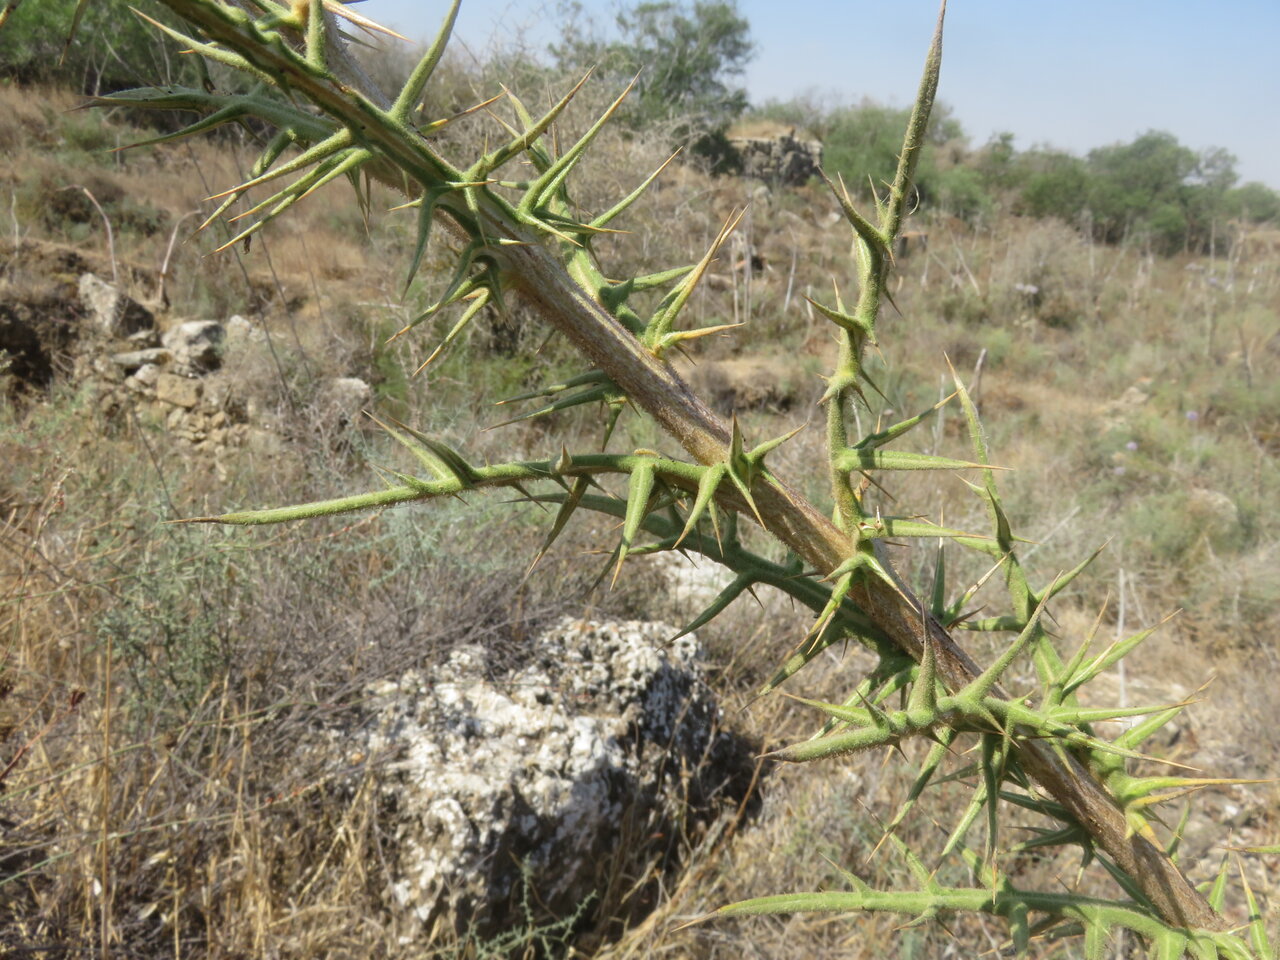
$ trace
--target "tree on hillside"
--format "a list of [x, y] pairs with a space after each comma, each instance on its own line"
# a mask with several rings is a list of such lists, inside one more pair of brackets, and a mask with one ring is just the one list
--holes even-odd
[[1091, 176], [1088, 203], [1099, 238], [1108, 242], [1117, 242], [1130, 236], [1147, 236], [1158, 249], [1169, 251], [1185, 244], [1189, 226], [1188, 209], [1189, 203], [1188, 182], [1197, 169], [1198, 158], [1193, 150], [1180, 144], [1173, 134], [1160, 131], [1149, 131], [1128, 144], [1119, 144], [1093, 149], [1088, 155], [1087, 162]]
[[1254, 223], [1262, 223], [1268, 221], [1280, 221], [1280, 193], [1259, 182], [1251, 181], [1229, 191], [1224, 198], [1224, 211], [1228, 217]]
[[[23, 82], [52, 82], [73, 85], [86, 94], [98, 94], [156, 82], [190, 82], [200, 62], [198, 58], [178, 56], [175, 43], [158, 36], [156, 30], [132, 12], [136, 10], [161, 23], [174, 19], [156, 0], [106, 0], [82, 5], [78, 0], [40, 0], [16, 6], [0, 34], [0, 77]], [[75, 29], [71, 28], [78, 6], [80, 19]]]
[[1079, 220], [1085, 208], [1089, 184], [1089, 171], [1083, 160], [1067, 152], [1043, 146], [1039, 146], [1020, 154], [1017, 159], [1022, 187], [1014, 208], [1016, 212], [1033, 217], [1054, 217], [1073, 224]]
[[733, 0], [698, 0], [694, 3], [646, 2], [621, 11], [616, 18], [617, 39], [605, 40], [596, 31], [581, 32], [580, 25], [588, 21], [580, 3], [569, 4], [566, 18], [576, 29], [566, 31], [566, 39], [550, 48], [559, 69], [580, 72], [592, 66], [613, 80], [626, 82], [638, 74], [637, 86], [625, 109], [624, 119], [635, 127], [666, 125], [674, 141], [691, 145], [721, 132], [747, 108], [746, 92], [738, 83], [754, 51], [748, 21], [740, 15]]
[[1016, 192], [1015, 211], [1030, 216], [1052, 216], [1088, 229], [1095, 240], [1108, 243], [1139, 241], [1164, 254], [1189, 250], [1207, 252], [1214, 248], [1228, 221], [1242, 217], [1259, 223], [1280, 215], [1280, 196], [1260, 183], [1237, 188], [1236, 157], [1223, 148], [1213, 147], [1197, 152], [1185, 146], [1168, 132], [1150, 131], [1129, 142], [1094, 149], [1083, 159], [1063, 151], [1039, 147], [1017, 155], [1013, 165], [1016, 175], [1006, 182]]

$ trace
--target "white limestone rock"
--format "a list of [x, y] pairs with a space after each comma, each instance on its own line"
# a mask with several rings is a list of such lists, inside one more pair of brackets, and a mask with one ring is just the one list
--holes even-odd
[[533, 642], [528, 660], [515, 670], [497, 670], [479, 645], [456, 648], [444, 664], [372, 686], [363, 724], [337, 735], [347, 756], [354, 749], [370, 759], [384, 819], [383, 833], [392, 836], [389, 906], [420, 931], [430, 930], [441, 916], [461, 929], [498, 930], [517, 920], [523, 870], [539, 904], [564, 917], [591, 896], [612, 858], [625, 855], [624, 823], [649, 835], [680, 818], [700, 816], [685, 805], [700, 796], [707, 807], [745, 789], [751, 762], [742, 742], [717, 731], [718, 710], [700, 678], [700, 646], [691, 635], [668, 644], [675, 630], [661, 623], [564, 620]]

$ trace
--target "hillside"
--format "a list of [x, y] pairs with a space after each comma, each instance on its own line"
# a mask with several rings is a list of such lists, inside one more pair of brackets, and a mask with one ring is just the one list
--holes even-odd
[[[116, 151], [155, 132], [121, 110], [83, 111], [65, 90], [0, 86], [0, 142], [11, 161], [0, 175], [12, 228], [0, 242], [0, 335], [7, 359], [0, 423], [4, 638], [0, 643], [0, 943], [16, 957], [57, 948], [122, 956], [521, 956], [574, 948], [579, 956], [937, 957], [958, 936], [964, 954], [992, 946], [977, 921], [899, 931], [892, 916], [847, 923], [801, 917], [680, 924], [728, 900], [840, 883], [836, 862], [899, 883], [906, 868], [874, 847], [911, 785], [910, 775], [873, 753], [842, 759], [833, 776], [753, 760], [749, 788], [632, 840], [642, 857], [618, 864], [570, 928], [529, 889], [501, 935], [446, 918], [409, 936], [384, 866], [392, 846], [370, 756], [342, 745], [343, 781], [318, 743], [348, 734], [375, 687], [438, 668], [473, 644], [524, 670], [536, 640], [563, 617], [688, 623], [700, 607], [661, 557], [635, 557], [610, 589], [612, 527], [598, 519], [574, 523], [526, 580], [550, 521], [537, 505], [473, 496], [258, 530], [172, 524], [176, 520], [370, 491], [414, 463], [362, 411], [446, 440], [476, 463], [557, 456], [565, 445], [599, 446], [598, 417], [589, 405], [491, 431], [516, 413], [489, 403], [580, 372], [517, 301], [504, 317], [486, 309], [439, 360], [413, 377], [458, 318], [442, 314], [390, 341], [447, 287], [452, 254], [442, 241], [405, 290], [416, 225], [388, 190], [371, 185], [363, 207], [346, 183], [332, 184], [252, 239], [212, 254], [232, 236], [221, 222], [190, 236], [260, 150], [252, 131]], [[1013, 525], [1030, 540], [1023, 560], [1042, 583], [1107, 544], [1094, 566], [1055, 601], [1052, 631], [1068, 653], [1093, 629], [1099, 647], [1180, 610], [1108, 684], [1127, 704], [1197, 701], [1151, 749], [1217, 777], [1265, 777], [1280, 757], [1280, 712], [1271, 675], [1280, 611], [1280, 256], [1265, 227], [1224, 234], [1209, 246], [1114, 242], [1008, 205], [969, 219], [922, 209], [897, 254], [881, 349], [869, 362], [886, 418], [923, 411], [950, 393], [947, 362], [962, 372], [982, 413]], [[811, 425], [778, 450], [776, 463], [820, 497], [822, 374], [835, 341], [809, 301], [849, 288], [848, 229], [823, 185], [771, 186], [675, 162], [598, 248], [601, 259], [642, 273], [698, 261], [736, 210], [747, 211], [689, 302], [690, 323], [744, 325], [686, 343], [680, 370], [757, 440]], [[763, 590], [697, 631], [723, 730], [758, 752], [811, 734], [813, 717], [784, 698], [753, 695], [802, 636], [784, 595]], [[1274, 844], [1280, 834], [1276, 785], [1216, 785], [1199, 796], [1183, 856], [1195, 881], [1212, 880], [1222, 848]], [[601, 212], [667, 158], [663, 139], [607, 129], [578, 175], [575, 203]], [[965, 531], [986, 524], [982, 503], [952, 474], [916, 473], [892, 494]], [[970, 457], [963, 417], [949, 408], [920, 432], [919, 450]], [[937, 541], [892, 554], [921, 596], [931, 589]], [[592, 85], [558, 124], [567, 143], [617, 92]], [[627, 450], [669, 448], [650, 421], [624, 411], [616, 442]], [[793, 692], [841, 699], [842, 658], [832, 655]], [[461, 152], [489, 141], [483, 117], [440, 134], [441, 149]], [[1275, 903], [1275, 856], [1248, 860], [1255, 891]], [[955, 582], [981, 582], [990, 563], [949, 551]], [[1070, 876], [1077, 864], [1025, 856], [1024, 875]], [[129, 297], [95, 309], [85, 273]], [[960, 631], [981, 663], [1005, 641]], [[976, 619], [999, 590], [987, 583], [965, 611]], [[191, 324], [213, 321], [222, 329], [204, 351]]]

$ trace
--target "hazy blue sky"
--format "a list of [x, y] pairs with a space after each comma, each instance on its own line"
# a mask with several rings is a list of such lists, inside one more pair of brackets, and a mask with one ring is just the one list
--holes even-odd
[[[1280, 0], [954, 0], [949, 7], [940, 97], [952, 107], [976, 146], [1002, 129], [1014, 132], [1019, 149], [1043, 142], [1082, 153], [1095, 146], [1129, 140], [1148, 129], [1168, 130], [1193, 149], [1222, 146], [1237, 155], [1242, 180], [1259, 179], [1280, 190]], [[757, 51], [744, 80], [753, 103], [812, 90], [853, 101], [865, 96], [904, 106], [913, 95], [937, 7], [934, 0], [739, 0], [739, 9], [750, 22]], [[555, 0], [464, 0], [456, 38], [478, 52], [498, 43], [521, 42], [542, 52], [559, 22]], [[418, 39], [433, 33], [446, 7], [444, 0], [368, 0], [360, 10]], [[584, 1], [583, 6], [604, 22], [611, 21], [614, 3]]]

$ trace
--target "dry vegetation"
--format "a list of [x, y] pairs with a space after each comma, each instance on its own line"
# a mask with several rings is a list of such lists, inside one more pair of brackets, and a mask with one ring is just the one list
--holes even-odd
[[[358, 425], [312, 430], [307, 408], [322, 375], [362, 375], [376, 386], [375, 406], [483, 456], [499, 419], [476, 398], [517, 392], [565, 363], [516, 312], [472, 332], [470, 348], [410, 382], [433, 337], [383, 342], [432, 290], [398, 293], [411, 223], [376, 213], [368, 225], [348, 191], [334, 187], [242, 250], [207, 259], [208, 238], [180, 243], [171, 263], [165, 323], [249, 312], [267, 324], [270, 343], [238, 371], [284, 443], [212, 466], [136, 411], [107, 411], [71, 359], [49, 388], [13, 394], [0, 410], [0, 520], [0, 948], [12, 955], [412, 957], [384, 908], [376, 812], [366, 792], [332, 790], [295, 746], [361, 696], [363, 686], [475, 638], [513, 649], [548, 616], [581, 609], [670, 618], [696, 613], [662, 597], [656, 571], [630, 570], [616, 590], [590, 593], [599, 542], [585, 529], [514, 590], [544, 531], [535, 510], [476, 499], [258, 533], [164, 525], [181, 516], [304, 500], [367, 486], [370, 463], [396, 457]], [[1178, 700], [1218, 677], [1163, 748], [1179, 759], [1229, 777], [1276, 769], [1280, 713], [1273, 689], [1280, 610], [1280, 471], [1280, 261], [1273, 256], [1156, 257], [1140, 249], [1092, 246], [1063, 223], [1002, 218], [980, 231], [917, 217], [930, 242], [901, 261], [878, 382], [895, 410], [914, 413], [937, 400], [947, 359], [981, 377], [976, 388], [998, 462], [1015, 469], [1006, 498], [1018, 527], [1039, 541], [1029, 559], [1042, 575], [1072, 566], [1116, 531], [1094, 571], [1057, 604], [1057, 632], [1073, 647], [1099, 614], [1104, 636], [1182, 609], [1121, 682], [1131, 702]], [[971, 956], [997, 947], [1000, 935], [979, 925], [894, 931], [895, 921], [846, 917], [720, 922], [679, 930], [679, 923], [727, 900], [837, 883], [836, 863], [886, 878], [900, 868], [884, 851], [866, 862], [908, 784], [891, 757], [868, 756], [829, 766], [821, 777], [768, 770], [761, 816], [738, 824], [732, 840], [687, 851], [683, 871], [666, 874], [658, 911], [625, 933], [603, 915], [579, 942], [611, 956], [790, 957]], [[746, 421], [751, 436], [774, 436], [812, 418], [829, 333], [805, 305], [846, 272], [846, 236], [828, 194], [814, 187], [776, 191], [675, 165], [603, 255], [653, 269], [698, 258], [734, 207], [752, 204], [738, 236], [697, 300], [699, 322], [745, 322], [770, 363], [740, 357], [741, 337], [699, 341], [690, 376]], [[0, 297], [31, 304], [63, 277], [43, 275], [21, 251], [46, 240], [110, 274], [101, 222], [67, 186], [88, 186], [113, 221], [117, 259], [139, 298], [153, 299], [171, 232], [185, 237], [206, 197], [240, 178], [251, 152], [233, 138], [110, 154], [139, 135], [121, 116], [69, 111], [75, 100], [54, 91], [0, 88], [1, 201], [12, 221], [0, 270]], [[769, 664], [800, 638], [776, 599], [763, 597], [769, 617], [746, 604], [702, 632], [731, 724], [764, 743], [807, 734], [809, 721], [780, 697], [748, 705]], [[1194, 879], [1210, 878], [1222, 846], [1277, 842], [1276, 787], [1224, 788], [1199, 804], [1189, 832]], [[616, 133], [590, 158], [575, 199], [589, 210], [612, 200], [663, 159], [660, 144]], [[894, 493], [958, 527], [977, 525], [980, 506], [956, 479], [924, 475]], [[577, 422], [570, 415], [505, 429], [502, 449], [545, 456]], [[816, 428], [782, 449], [788, 475], [819, 460]], [[963, 456], [964, 434], [956, 417], [939, 417], [930, 443]], [[1276, 857], [1250, 860], [1257, 888], [1274, 903]], [[899, 558], [902, 570], [927, 587], [933, 547]], [[487, 957], [486, 945], [440, 937], [433, 955]], [[637, 447], [663, 443], [643, 420], [623, 417]], [[1075, 864], [1027, 863], [1026, 870], [1074, 872]], [[462, 102], [475, 78], [453, 73]]]

